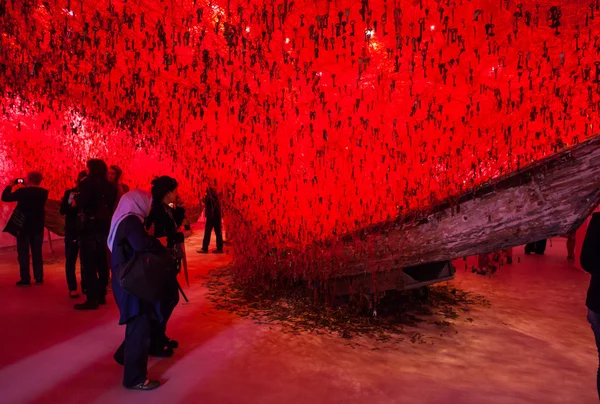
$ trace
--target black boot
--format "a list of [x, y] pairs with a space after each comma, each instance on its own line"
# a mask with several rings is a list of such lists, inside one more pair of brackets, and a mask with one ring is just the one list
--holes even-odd
[[97, 302], [93, 300], [87, 300], [83, 303], [74, 305], [74, 309], [77, 310], [97, 310], [99, 306]]
[[29, 281], [21, 280], [17, 282], [16, 281], [16, 286], [21, 287], [27, 287], [31, 286], [31, 282]]
[[172, 348], [165, 346], [161, 346], [163, 347], [151, 347], [149, 353], [150, 356], [162, 358], [167, 358], [173, 356], [174, 352]]

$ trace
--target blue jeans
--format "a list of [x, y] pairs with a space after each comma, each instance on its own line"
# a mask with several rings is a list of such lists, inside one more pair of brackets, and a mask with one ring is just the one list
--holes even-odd
[[599, 397], [600, 399], [600, 313], [595, 312], [591, 310], [588, 310], [588, 315], [587, 317], [592, 329], [594, 333], [596, 343], [599, 354], [599, 366], [597, 374], [597, 388]]

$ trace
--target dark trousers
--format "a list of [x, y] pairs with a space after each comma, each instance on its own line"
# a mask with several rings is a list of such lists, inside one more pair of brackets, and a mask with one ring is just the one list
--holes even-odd
[[106, 296], [108, 283], [107, 242], [108, 235], [104, 233], [90, 233], [86, 234], [82, 234], [80, 240], [80, 255], [82, 271], [83, 288], [88, 300], [96, 301], [100, 298]]
[[223, 249], [222, 225], [222, 221], [220, 216], [218, 217], [207, 217], [203, 243], [203, 249], [208, 250], [213, 229], [215, 233], [216, 237], [216, 242], [218, 251]]
[[20, 268], [20, 276], [22, 281], [31, 282], [30, 267], [30, 247], [31, 249], [31, 259], [33, 267], [34, 278], [38, 281], [43, 281], [43, 265], [42, 256], [43, 234], [43, 228], [42, 231], [30, 232], [21, 232], [17, 237], [17, 246], [18, 260]]
[[597, 373], [597, 388], [599, 399], [600, 397], [600, 313], [595, 312], [591, 310], [588, 310], [588, 315], [587, 317], [593, 331], [599, 355], [599, 365]]
[[126, 328], [125, 340], [117, 350], [114, 356], [116, 360], [124, 364], [124, 372], [123, 385], [126, 387], [132, 387], [144, 382], [147, 378], [147, 369], [150, 340], [151, 325], [150, 324], [150, 318], [147, 313], [142, 313], [128, 320]]
[[67, 233], [64, 238], [65, 244], [65, 254], [66, 262], [65, 266], [66, 274], [66, 278], [69, 291], [76, 291], [77, 289], [76, 264], [79, 253], [79, 242], [78, 238], [75, 234], [71, 234]]
[[168, 338], [166, 334], [167, 323], [179, 301], [179, 290], [177, 282], [177, 278], [174, 276], [167, 280], [164, 294], [160, 302], [160, 309], [163, 320], [161, 323], [157, 320], [152, 322], [151, 331], [151, 350], [162, 350], [164, 347]]
[[546, 239], [535, 242], [526, 244], [525, 251], [527, 253], [532, 253], [532, 252], [536, 254], [543, 255], [545, 251], [546, 247], [547, 241]]

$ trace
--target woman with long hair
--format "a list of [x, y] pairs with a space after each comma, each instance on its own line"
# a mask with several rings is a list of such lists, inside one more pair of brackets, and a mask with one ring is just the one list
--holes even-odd
[[151, 211], [146, 221], [146, 228], [158, 239], [166, 238], [166, 245], [178, 264], [177, 272], [167, 280], [163, 297], [159, 303], [163, 321], [153, 325], [151, 343], [151, 354], [158, 356], [172, 356], [174, 348], [179, 346], [178, 342], [167, 337], [166, 332], [167, 323], [174, 309], [179, 301], [179, 288], [176, 277], [181, 267], [182, 253], [183, 234], [179, 231], [185, 216], [185, 209], [177, 205], [178, 201], [177, 194], [178, 183], [174, 178], [167, 176], [162, 176], [152, 180], [152, 206]]
[[111, 165], [108, 171], [108, 179], [111, 184], [116, 188], [117, 192], [117, 198], [115, 208], [120, 199], [125, 193], [129, 192], [130, 188], [128, 185], [124, 184], [122, 180], [123, 178], [123, 170], [119, 166], [115, 165]]

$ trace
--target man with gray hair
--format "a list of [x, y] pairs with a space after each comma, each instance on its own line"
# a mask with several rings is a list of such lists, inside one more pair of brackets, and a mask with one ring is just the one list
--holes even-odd
[[33, 272], [37, 286], [43, 284], [43, 271], [42, 250], [45, 214], [44, 210], [48, 195], [48, 191], [40, 186], [44, 176], [39, 172], [33, 171], [28, 174], [27, 179], [20, 178], [10, 182], [2, 194], [2, 202], [17, 202], [17, 205], [4, 231], [13, 234], [16, 238], [21, 280], [17, 282], [17, 286], [31, 286], [31, 279], [29, 267], [30, 258], [29, 254], [31, 248], [31, 258], [33, 265]]

